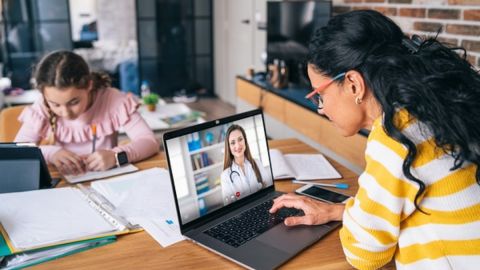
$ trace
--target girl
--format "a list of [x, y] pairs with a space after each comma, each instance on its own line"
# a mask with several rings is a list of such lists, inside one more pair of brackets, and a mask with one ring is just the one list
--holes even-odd
[[290, 226], [302, 224], [319, 224], [334, 220], [343, 220], [340, 237], [347, 260], [355, 267], [361, 269], [378, 269], [394, 257], [398, 269], [476, 269], [480, 263], [480, 136], [480, 75], [455, 48], [449, 48], [433, 38], [423, 40], [417, 36], [408, 39], [394, 22], [377, 11], [363, 10], [350, 12], [333, 17], [327, 25], [316, 32], [310, 44], [308, 74], [314, 90], [308, 97], [313, 97], [319, 113], [326, 115], [346, 137], [355, 134], [362, 128], [370, 129], [365, 157], [367, 164], [359, 179], [359, 189], [354, 199], [350, 199], [345, 205], [331, 205], [292, 194], [284, 195], [275, 200], [271, 213], [282, 207], [295, 207], [303, 210], [306, 216], [286, 218], [285, 224]]
[[[36, 86], [42, 93], [42, 98], [24, 110], [18, 120], [23, 123], [14, 141], [19, 142], [32, 142], [39, 143], [46, 140], [48, 144], [39, 146], [44, 156], [48, 162], [54, 164], [61, 174], [80, 174], [86, 171], [101, 171], [130, 162], [135, 162], [153, 155], [159, 151], [159, 145], [150, 129], [137, 111], [139, 104], [132, 95], [126, 95], [111, 87], [109, 77], [100, 73], [90, 72], [88, 65], [82, 58], [73, 52], [65, 51], [56, 51], [47, 55], [39, 62], [34, 75]], [[117, 135], [120, 128], [124, 130], [130, 139], [130, 143], [117, 147]]]

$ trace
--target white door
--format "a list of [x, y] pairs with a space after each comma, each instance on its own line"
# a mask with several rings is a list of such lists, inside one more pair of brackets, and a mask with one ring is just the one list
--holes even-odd
[[254, 65], [254, 58], [253, 54], [254, 48], [254, 0], [215, 0], [214, 4], [215, 20], [215, 82], [216, 94], [223, 100], [234, 105], [236, 104], [235, 79], [237, 75], [245, 75], [248, 68]]

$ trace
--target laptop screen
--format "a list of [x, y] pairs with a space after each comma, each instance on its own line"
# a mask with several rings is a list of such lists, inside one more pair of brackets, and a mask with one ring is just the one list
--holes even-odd
[[273, 181], [263, 117], [261, 111], [257, 110], [195, 126], [165, 134], [164, 142], [177, 201], [181, 223], [186, 224], [214, 211], [233, 203], [242, 200], [251, 195], [273, 185]]

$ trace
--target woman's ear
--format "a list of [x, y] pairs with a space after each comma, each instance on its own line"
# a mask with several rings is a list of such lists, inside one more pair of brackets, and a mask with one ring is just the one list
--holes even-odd
[[347, 90], [353, 97], [355, 99], [360, 101], [364, 99], [366, 92], [366, 88], [364, 79], [362, 75], [357, 71], [353, 70], [346, 72], [344, 82], [344, 86]]

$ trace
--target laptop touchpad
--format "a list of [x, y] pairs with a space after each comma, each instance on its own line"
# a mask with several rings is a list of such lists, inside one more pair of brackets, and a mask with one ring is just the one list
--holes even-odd
[[303, 249], [307, 246], [315, 242], [332, 229], [330, 227], [322, 225], [314, 226], [302, 226], [288, 227], [283, 224], [280, 224], [259, 236], [255, 239], [261, 242], [269, 245], [289, 253], [295, 253]]

